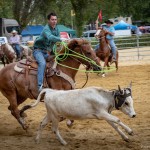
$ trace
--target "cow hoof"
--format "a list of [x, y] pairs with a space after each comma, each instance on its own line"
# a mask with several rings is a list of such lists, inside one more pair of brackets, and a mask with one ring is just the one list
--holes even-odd
[[72, 127], [73, 125], [74, 120], [67, 120], [67, 122], [66, 123], [68, 127]]
[[134, 132], [132, 131], [128, 133], [129, 135], [133, 136], [134, 134]]
[[36, 137], [35, 139], [35, 143], [38, 144], [39, 144], [39, 138]]
[[124, 141], [129, 142], [131, 141], [127, 138], [125, 138]]
[[67, 142], [65, 141], [61, 141], [61, 144], [65, 146], [66, 144], [67, 146]]

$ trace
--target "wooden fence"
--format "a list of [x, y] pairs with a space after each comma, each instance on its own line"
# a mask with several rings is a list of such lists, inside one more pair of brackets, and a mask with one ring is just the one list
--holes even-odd
[[[122, 60], [144, 60], [142, 59], [150, 60], [150, 34], [145, 34], [141, 35], [133, 35], [130, 37], [119, 37], [115, 38], [115, 42], [118, 50], [119, 52], [119, 59]], [[99, 41], [91, 41], [91, 43], [93, 47], [94, 48], [98, 42]]]

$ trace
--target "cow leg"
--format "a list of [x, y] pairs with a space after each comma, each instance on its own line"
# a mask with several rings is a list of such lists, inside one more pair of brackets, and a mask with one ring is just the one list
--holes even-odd
[[52, 122], [52, 130], [56, 135], [61, 144], [66, 145], [67, 143], [61, 136], [59, 132], [58, 127], [59, 120], [58, 119], [53, 117]]
[[[133, 131], [127, 126], [120, 121], [120, 119], [115, 116], [112, 115], [106, 112], [104, 112], [100, 114], [99, 113], [98, 118], [101, 117], [107, 121], [115, 123], [119, 125], [124, 129], [125, 129], [125, 130], [129, 135], [133, 135]], [[128, 137], [127, 136], [123, 138], [125, 141], [129, 141]]]
[[123, 133], [121, 129], [119, 129], [117, 125], [114, 123], [110, 121], [106, 121], [119, 133], [120, 136], [121, 134], [122, 139], [126, 141], [129, 141], [128, 137]]
[[41, 122], [37, 132], [37, 135], [35, 139], [36, 143], [39, 143], [40, 138], [42, 133], [42, 129], [47, 125], [50, 120], [47, 114], [46, 115]]

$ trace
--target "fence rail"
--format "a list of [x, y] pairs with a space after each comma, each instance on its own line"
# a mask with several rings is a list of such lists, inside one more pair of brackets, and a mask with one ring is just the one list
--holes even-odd
[[[145, 34], [141, 35], [133, 35], [130, 37], [118, 37], [114, 39], [119, 53], [119, 59], [124, 60], [141, 60], [143, 59], [150, 60], [150, 34]], [[93, 47], [94, 49], [95, 47], [98, 42], [99, 41], [91, 41], [91, 43]]]

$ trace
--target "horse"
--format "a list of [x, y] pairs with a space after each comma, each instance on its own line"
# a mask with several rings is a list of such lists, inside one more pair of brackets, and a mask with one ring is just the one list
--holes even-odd
[[[75, 87], [75, 77], [78, 71], [80, 65], [83, 64], [86, 66], [86, 69], [91, 69], [92, 65], [93, 62], [95, 66], [100, 66], [99, 62], [95, 53], [94, 52], [92, 47], [88, 40], [82, 39], [73, 39], [68, 42], [66, 46], [62, 46], [62, 48], [59, 53], [59, 58], [56, 58], [55, 56], [51, 58], [51, 61], [47, 62], [47, 67], [45, 73], [45, 87], [46, 87], [59, 90], [67, 90], [74, 89]], [[18, 106], [22, 103], [28, 98], [33, 99], [37, 99], [38, 94], [37, 81], [37, 64], [35, 61], [31, 62], [30, 66], [25, 65], [25, 68], [17, 67], [18, 64], [18, 66], [22, 64], [23, 66], [23, 60], [21, 60], [21, 61], [13, 63], [10, 64], [0, 70], [0, 90], [3, 95], [7, 98], [10, 104], [11, 105], [7, 108], [11, 111], [11, 114], [15, 117], [25, 131], [28, 128], [25, 122], [24, 118], [24, 114], [22, 114], [18, 108]], [[28, 60], [25, 60], [26, 64], [28, 64]], [[60, 59], [57, 61], [56, 63], [56, 59]], [[76, 69], [71, 69], [71, 68], [75, 68]], [[67, 53], [66, 51], [67, 48]], [[89, 60], [91, 61], [86, 61]], [[67, 66], [69, 67], [64, 67]]]
[[32, 56], [32, 51], [28, 46], [20, 44], [22, 45], [20, 45], [21, 49], [21, 59], [22, 59], [26, 58], [27, 60], [27, 58]]
[[[102, 28], [100, 29], [96, 32], [95, 37], [99, 39], [99, 41], [100, 45], [98, 49], [95, 50], [96, 55], [100, 60], [101, 62], [101, 59], [104, 63], [104, 67], [105, 69], [107, 65], [108, 70], [111, 64], [112, 64], [112, 60], [113, 56], [111, 49], [108, 42], [106, 38], [106, 36], [108, 33], [108, 31]], [[119, 55], [118, 54], [118, 50], [116, 53], [116, 62], [115, 60], [116, 72], [118, 69], [118, 59]]]
[[0, 46], [1, 48], [0, 52], [1, 50], [1, 57], [0, 57], [4, 66], [7, 64], [14, 62], [16, 59], [16, 54], [14, 50], [10, 44], [6, 43], [5, 43]]

